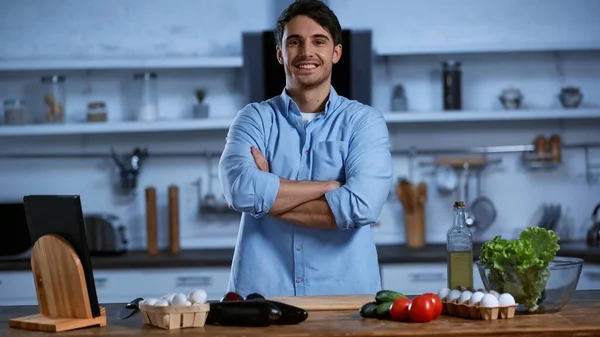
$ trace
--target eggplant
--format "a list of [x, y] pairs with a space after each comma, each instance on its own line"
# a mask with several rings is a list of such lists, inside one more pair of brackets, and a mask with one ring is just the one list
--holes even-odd
[[304, 321], [308, 318], [308, 312], [301, 308], [295, 306], [280, 302], [276, 301], [263, 299], [259, 298], [255, 298], [249, 301], [261, 301], [270, 303], [278, 307], [282, 314], [281, 316], [275, 324], [282, 325], [298, 324]]
[[280, 310], [282, 314], [278, 321], [274, 324], [286, 325], [293, 324], [298, 324], [304, 321], [308, 318], [308, 312], [301, 308], [291, 305], [275, 301], [269, 300], [264, 300], [267, 302], [276, 305]]
[[246, 300], [259, 299], [263, 299], [264, 301], [265, 297], [258, 293], [252, 293], [246, 296]]
[[254, 327], [263, 326], [268, 326], [277, 323], [282, 315], [281, 310], [274, 304], [263, 301], [235, 301], [215, 302], [209, 303], [210, 309], [206, 320], [206, 324], [229, 326], [250, 326]]

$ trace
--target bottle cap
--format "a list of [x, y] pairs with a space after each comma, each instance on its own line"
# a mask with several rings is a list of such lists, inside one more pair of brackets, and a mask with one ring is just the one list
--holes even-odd
[[456, 201], [454, 205], [455, 208], [463, 208], [465, 207], [465, 203], [462, 201]]

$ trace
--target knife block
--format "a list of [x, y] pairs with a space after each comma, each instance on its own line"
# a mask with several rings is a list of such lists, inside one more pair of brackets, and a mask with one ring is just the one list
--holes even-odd
[[106, 326], [106, 311], [104, 307], [100, 308], [101, 316], [93, 317], [84, 273], [80, 259], [74, 249], [63, 237], [53, 234], [48, 234], [38, 238], [32, 248], [31, 264], [38, 300], [39, 314], [16, 318], [9, 320], [9, 327], [50, 332], [59, 332], [93, 326]]

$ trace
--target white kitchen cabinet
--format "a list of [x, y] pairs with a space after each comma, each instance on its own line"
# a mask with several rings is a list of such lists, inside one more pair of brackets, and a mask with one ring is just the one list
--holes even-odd
[[[99, 303], [126, 303], [137, 297], [159, 297], [169, 293], [188, 293], [192, 290], [200, 288], [206, 291], [209, 299], [219, 299], [225, 294], [229, 278], [230, 267], [213, 267], [209, 268], [177, 268], [155, 269], [113, 270], [94, 270], [94, 279]], [[31, 271], [12, 271], [10, 272], [0, 272], [0, 306], [19, 305], [37, 305], [37, 295]]]
[[[401, 264], [385, 264], [381, 266], [382, 287], [385, 289], [395, 290], [407, 294], [419, 294], [427, 292], [432, 292], [436, 293], [442, 288], [447, 287], [447, 265], [444, 263], [403, 263]], [[483, 288], [483, 284], [476, 266], [473, 265], [474, 288]]]
[[0, 306], [19, 305], [33, 305], [37, 304], [37, 297], [32, 271], [12, 271], [8, 272], [2, 271], [0, 274]]

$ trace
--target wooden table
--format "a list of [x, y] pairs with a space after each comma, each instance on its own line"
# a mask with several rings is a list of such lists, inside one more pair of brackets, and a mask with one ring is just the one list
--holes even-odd
[[[482, 321], [442, 316], [432, 322], [419, 324], [360, 318], [356, 310], [346, 311], [322, 311], [309, 313], [309, 319], [299, 325], [287, 326], [273, 326], [265, 328], [248, 328], [208, 326], [201, 328], [194, 328], [169, 331], [142, 325], [141, 315], [137, 314], [125, 321], [116, 321], [115, 314], [124, 304], [107, 304], [108, 326], [103, 328], [95, 327], [66, 332], [54, 333], [60, 336], [141, 336], [186, 335], [220, 337], [235, 336], [284, 336], [288, 337], [331, 336], [490, 336], [508, 336], [512, 334], [516, 336], [600, 336], [600, 290], [594, 291], [578, 291], [571, 302], [560, 313], [540, 315], [520, 315], [511, 320]], [[8, 328], [9, 318], [37, 313], [37, 306], [14, 306], [12, 307], [0, 307], [0, 336], [12, 337], [19, 336], [51, 336], [53, 333], [47, 333]]]

